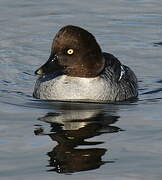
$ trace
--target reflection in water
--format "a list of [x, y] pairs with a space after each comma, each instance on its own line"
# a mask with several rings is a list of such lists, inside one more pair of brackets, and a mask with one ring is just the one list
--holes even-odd
[[154, 43], [155, 48], [157, 46], [161, 46], [162, 44], [162, 42], [156, 42], [158, 43]]
[[104, 148], [88, 148], [86, 147], [103, 143], [99, 141], [86, 141], [86, 139], [91, 138], [95, 136], [98, 136], [104, 133], [114, 133], [120, 131], [121, 129], [115, 126], [110, 125], [113, 124], [118, 120], [119, 116], [115, 116], [106, 114], [102, 111], [98, 109], [93, 109], [87, 110], [80, 108], [71, 108], [67, 109], [64, 107], [62, 112], [58, 113], [49, 113], [43, 117], [38, 119], [45, 122], [50, 123], [51, 128], [50, 133], [45, 133], [42, 127], [35, 129], [35, 134], [38, 135], [40, 134], [49, 135], [53, 141], [55, 141], [59, 144], [54, 147], [52, 151], [47, 153], [49, 157], [49, 167], [53, 167], [48, 171], [55, 171], [59, 173], [72, 173], [80, 171], [84, 171], [98, 168], [102, 165], [106, 163], [111, 163], [114, 161], [105, 161], [107, 162], [102, 161], [102, 157], [107, 150]]

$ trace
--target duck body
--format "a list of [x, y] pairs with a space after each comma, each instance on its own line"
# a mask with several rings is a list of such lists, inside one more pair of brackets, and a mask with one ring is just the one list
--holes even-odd
[[[98, 52], [95, 54], [95, 48], [92, 48], [92, 52], [84, 55], [85, 59], [83, 58], [79, 61], [76, 56], [72, 62], [68, 62], [69, 58], [71, 59], [73, 53], [78, 51], [74, 47], [75, 43], [67, 48], [66, 47], [66, 51], [71, 50], [70, 55], [61, 58], [65, 58], [65, 61], [59, 62], [59, 52], [56, 57], [56, 51], [60, 51], [57, 48], [58, 43], [56, 41], [60, 38], [56, 36], [60, 36], [60, 32], [56, 35], [53, 46], [54, 51], [47, 62], [40, 68], [35, 73], [40, 75], [35, 84], [33, 96], [39, 99], [53, 100], [66, 101], [73, 101], [96, 102], [104, 102], [108, 101], [112, 102], [117, 101], [123, 101], [128, 99], [138, 97], [138, 88], [137, 79], [133, 71], [128, 67], [124, 65], [115, 57], [111, 54], [107, 53], [103, 53], [97, 43]], [[65, 26], [61, 32], [61, 33], [65, 34], [66, 28], [71, 28], [77, 30], [78, 27], [72, 26]], [[88, 49], [88, 53], [91, 49], [91, 47], [83, 50], [84, 52]], [[86, 60], [90, 62], [84, 63]], [[97, 57], [100, 60], [96, 61]], [[82, 32], [86, 30], [81, 29]], [[82, 34], [81, 31], [79, 38]], [[91, 42], [88, 44], [91, 45]]]

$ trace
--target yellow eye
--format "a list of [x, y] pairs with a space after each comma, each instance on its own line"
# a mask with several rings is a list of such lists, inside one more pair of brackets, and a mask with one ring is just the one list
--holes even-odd
[[68, 49], [67, 52], [67, 54], [72, 55], [74, 52], [74, 50], [72, 49]]

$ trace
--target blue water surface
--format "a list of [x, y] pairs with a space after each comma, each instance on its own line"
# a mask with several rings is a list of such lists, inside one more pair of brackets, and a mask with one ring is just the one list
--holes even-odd
[[[93, 1], [89, 0], [85, 1], [73, 0], [69, 1], [61, 0], [38, 0], [20, 0], [0, 0], [0, 101], [0, 180], [26, 180], [30, 179], [39, 180], [47, 179], [68, 180], [81, 180], [85, 179], [102, 180], [162, 180], [162, 175], [162, 59], [162, 2], [158, 0], [114, 0]], [[122, 63], [126, 64], [134, 70], [138, 78], [139, 84], [139, 100], [108, 104], [52, 102], [37, 100], [32, 97], [33, 88], [36, 78], [34, 71], [47, 60], [50, 53], [50, 47], [55, 34], [63, 25], [71, 24], [83, 27], [94, 34], [103, 51], [110, 52], [120, 59]]]

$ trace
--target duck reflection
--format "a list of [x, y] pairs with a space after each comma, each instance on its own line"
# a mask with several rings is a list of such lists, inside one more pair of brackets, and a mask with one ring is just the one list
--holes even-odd
[[121, 130], [120, 128], [110, 125], [115, 123], [118, 120], [119, 116], [110, 115], [105, 113], [100, 109], [92, 109], [88, 110], [80, 108], [68, 108], [68, 109], [64, 107], [59, 113], [49, 113], [42, 117], [38, 119], [40, 120], [49, 123], [51, 128], [50, 133], [45, 133], [45, 130], [41, 127], [34, 130], [36, 135], [44, 134], [49, 135], [52, 140], [57, 142], [58, 144], [54, 147], [52, 151], [47, 153], [49, 157], [49, 163], [48, 167], [52, 168], [48, 171], [55, 171], [59, 173], [74, 173], [74, 172], [90, 170], [99, 168], [102, 165], [106, 163], [111, 163], [114, 161], [102, 161], [102, 157], [107, 150], [105, 148], [101, 148], [91, 147], [93, 145], [97, 145], [103, 143], [102, 141], [87, 141], [85, 140], [93, 137], [98, 136], [104, 133], [115, 133]]

